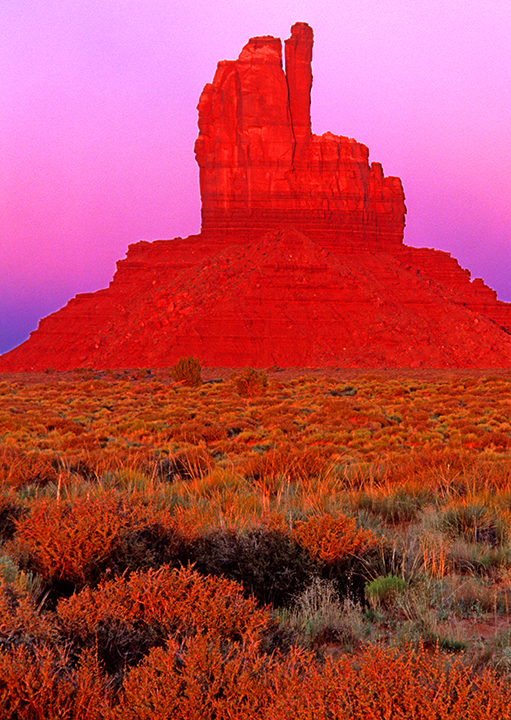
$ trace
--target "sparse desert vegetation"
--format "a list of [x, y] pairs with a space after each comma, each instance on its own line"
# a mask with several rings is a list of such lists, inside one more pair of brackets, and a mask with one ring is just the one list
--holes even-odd
[[244, 370], [218, 377], [190, 362], [180, 370], [92, 371], [0, 376], [0, 714], [2, 718], [251, 718], [511, 718], [511, 373], [448, 372], [292, 374]]

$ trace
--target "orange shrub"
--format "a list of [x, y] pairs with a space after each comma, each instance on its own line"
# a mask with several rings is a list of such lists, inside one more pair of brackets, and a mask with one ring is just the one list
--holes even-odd
[[0, 457], [0, 484], [6, 486], [17, 489], [32, 484], [40, 486], [44, 486], [52, 482], [57, 483], [59, 474], [59, 457], [53, 452], [46, 454], [39, 452], [26, 452], [16, 447], [4, 447]]
[[312, 720], [376, 720], [382, 718], [394, 718], [422, 720], [461, 718], [465, 720], [505, 720], [511, 717], [511, 690], [506, 682], [489, 673], [476, 677], [457, 660], [448, 659], [440, 653], [407, 647], [402, 652], [376, 645], [369, 646], [357, 657], [343, 656], [338, 660], [327, 659], [323, 664], [308, 652], [293, 647], [288, 656], [264, 658], [251, 648], [233, 645], [221, 646], [218, 641], [199, 636], [180, 646], [171, 642], [167, 648], [154, 648], [139, 666], [128, 671], [113, 715], [116, 720], [200, 720], [211, 717], [221, 720], [289, 719]]
[[166, 648], [154, 648], [139, 666], [128, 671], [117, 705], [112, 712], [114, 720], [203, 720], [207, 718], [247, 720], [270, 718], [265, 712], [272, 699], [266, 691], [265, 681], [268, 671], [275, 665], [275, 661], [261, 656], [252, 647], [222, 642], [218, 639], [199, 635], [181, 645], [171, 640]]
[[52, 650], [45, 646], [29, 650], [25, 647], [18, 647], [9, 653], [0, 651], [0, 717], [4, 720], [85, 720], [103, 720], [107, 715], [109, 709], [106, 701], [108, 686], [92, 653], [85, 653], [81, 657], [77, 668], [73, 669], [65, 652]]
[[394, 718], [422, 720], [461, 718], [465, 720], [509, 720], [511, 716], [511, 689], [506, 680], [488, 672], [476, 675], [459, 660], [447, 657], [439, 652], [409, 646], [400, 651], [371, 644], [355, 657], [345, 655], [336, 660], [328, 657], [322, 663], [311, 653], [295, 648], [286, 656], [264, 656], [254, 644], [230, 642], [215, 637], [199, 634], [182, 642], [170, 639], [165, 647], [153, 648], [137, 666], [126, 670], [122, 687], [116, 697], [112, 697], [109, 684], [92, 652], [82, 653], [77, 668], [73, 668], [66, 653], [42, 648], [30, 653], [24, 648], [17, 648], [11, 653], [0, 653], [0, 713], [5, 720], [103, 719], [108, 720], [201, 720], [208, 718], [219, 720], [289, 720], [376, 720], [380, 718]]
[[197, 386], [202, 384], [200, 361], [194, 357], [181, 357], [178, 361], [171, 369], [172, 378], [177, 382], [190, 386]]
[[31, 645], [49, 643], [57, 638], [57, 630], [49, 617], [38, 610], [33, 599], [26, 589], [0, 581], [0, 644], [4, 649], [22, 644]]
[[118, 628], [121, 634], [142, 626], [151, 632], [151, 628], [160, 629], [166, 635], [175, 630], [185, 633], [192, 631], [225, 638], [257, 638], [270, 622], [269, 610], [258, 607], [254, 598], [244, 598], [242, 586], [237, 582], [213, 576], [204, 577], [191, 568], [176, 570], [165, 566], [155, 571], [132, 573], [129, 578], [123, 577], [100, 584], [96, 589], [87, 588], [58, 604], [57, 611], [63, 630], [68, 634], [85, 640], [95, 638], [100, 628]]
[[233, 374], [232, 378], [236, 391], [243, 397], [258, 396], [265, 394], [268, 386], [268, 379], [266, 373], [262, 370], [257, 370], [248, 366], [239, 374]]
[[293, 527], [292, 534], [296, 541], [313, 555], [328, 563], [332, 563], [349, 556], [359, 555], [380, 542], [370, 531], [358, 529], [354, 519], [340, 514], [335, 516], [326, 513], [318, 516], [312, 516], [305, 521], [297, 521]]
[[122, 541], [129, 538], [139, 530], [155, 525], [163, 514], [155, 509], [133, 501], [130, 506], [116, 498], [113, 493], [96, 498], [79, 498], [73, 502], [40, 501], [33, 508], [30, 514], [16, 522], [17, 530], [11, 548], [11, 554], [18, 557], [21, 562], [37, 572], [49, 583], [65, 581], [80, 587], [89, 582], [96, 582], [102, 569], [114, 552], [121, 551]]
[[461, 718], [465, 720], [486, 720], [492, 718], [503, 720], [511, 718], [511, 689], [505, 681], [488, 672], [477, 678], [456, 659], [447, 658], [438, 651], [430, 652], [421, 647], [417, 649], [409, 646], [400, 651], [378, 645], [369, 645], [358, 657], [343, 656], [336, 661], [329, 658], [323, 666], [314, 661], [312, 655], [303, 653], [291, 654], [280, 672], [275, 672], [270, 680], [273, 703], [267, 716], [275, 720], [283, 720], [292, 717], [320, 720], [334, 719], [345, 720], [375, 720], [381, 718], [396, 718], [421, 720]]

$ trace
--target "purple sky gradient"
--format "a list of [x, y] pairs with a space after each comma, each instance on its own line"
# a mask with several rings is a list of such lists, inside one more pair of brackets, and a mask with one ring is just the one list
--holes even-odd
[[22, 342], [43, 316], [58, 309], [77, 293], [106, 288], [128, 244], [141, 239], [172, 238], [198, 232], [200, 226], [198, 176], [192, 148], [197, 132], [196, 106], [203, 86], [212, 79], [218, 60], [236, 58], [249, 37], [268, 34], [286, 39], [294, 21], [307, 21], [315, 31], [312, 103], [313, 130], [351, 136], [369, 147], [371, 160], [382, 162], [385, 173], [403, 178], [408, 210], [405, 243], [450, 251], [473, 274], [497, 290], [500, 299], [511, 301], [511, 18], [509, 0], [273, 0], [89, 0], [5, 0], [0, 11], [0, 353]]

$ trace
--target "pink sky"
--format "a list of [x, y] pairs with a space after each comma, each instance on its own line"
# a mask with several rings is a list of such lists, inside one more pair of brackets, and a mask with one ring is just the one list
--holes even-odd
[[353, 137], [369, 147], [371, 160], [382, 162], [385, 173], [403, 178], [408, 210], [405, 243], [446, 250], [498, 292], [499, 299], [511, 301], [511, 12], [509, 0], [278, 0], [88, 0], [15, 0], [0, 7], [0, 309], [0, 353], [22, 342], [43, 316], [58, 309], [77, 293], [106, 287], [130, 242], [189, 235], [200, 229], [198, 175], [192, 148], [197, 132], [196, 104], [204, 84], [212, 79], [218, 60], [236, 58], [250, 36], [270, 34], [285, 39], [293, 22], [306, 21], [314, 28], [312, 119], [314, 133], [332, 132]]

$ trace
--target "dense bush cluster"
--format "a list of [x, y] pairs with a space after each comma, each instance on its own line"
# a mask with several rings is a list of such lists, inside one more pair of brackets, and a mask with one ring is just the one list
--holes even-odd
[[179, 382], [174, 369], [171, 373], [54, 373], [44, 382], [8, 378], [0, 384], [0, 712], [1, 718], [232, 718], [511, 717], [511, 613], [511, 376], [383, 378], [366, 374], [346, 382], [312, 376], [283, 382], [251, 369], [222, 382]]

